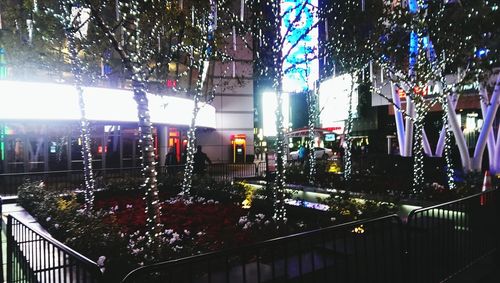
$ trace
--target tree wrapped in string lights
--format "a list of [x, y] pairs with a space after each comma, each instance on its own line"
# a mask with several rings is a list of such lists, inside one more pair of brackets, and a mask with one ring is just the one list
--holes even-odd
[[[78, 55], [79, 51], [77, 45], [78, 40], [86, 37], [90, 14], [89, 10], [79, 6], [78, 1], [68, 0], [64, 0], [59, 2], [61, 14], [55, 13], [54, 15], [62, 24], [67, 41], [68, 48], [75, 88], [78, 94], [80, 113], [80, 137], [82, 141], [82, 153], [84, 177], [84, 204], [87, 211], [92, 211], [94, 200], [95, 181], [92, 168], [91, 140], [89, 123], [86, 117], [85, 104], [83, 96], [83, 72], [87, 69], [87, 65], [82, 62]], [[50, 9], [46, 11], [50, 13]]]
[[371, 71], [369, 77], [365, 74], [373, 59], [374, 53], [369, 43], [370, 37], [372, 29], [376, 28], [377, 15], [380, 15], [380, 7], [378, 3], [372, 3], [367, 6], [364, 0], [360, 1], [345, 0], [343, 1], [327, 2], [322, 13], [321, 13], [324, 25], [324, 31], [325, 39], [322, 44], [325, 72], [325, 76], [335, 76], [338, 74], [349, 74], [351, 79], [350, 88], [347, 90], [348, 94], [348, 115], [344, 129], [345, 140], [344, 169], [344, 179], [348, 181], [351, 179], [352, 171], [352, 133], [354, 116], [353, 113], [353, 94], [358, 91], [357, 87], [358, 83], [366, 83], [367, 79], [373, 80]]
[[[234, 9], [234, 1], [229, 0], [219, 1], [212, 0], [187, 3], [179, 2], [181, 28], [178, 43], [178, 50], [187, 57], [183, 65], [186, 69], [184, 75], [188, 77], [188, 84], [178, 90], [189, 94], [194, 101], [190, 125], [187, 134], [187, 142], [186, 163], [182, 185], [182, 194], [189, 196], [192, 185], [194, 162], [194, 157], [196, 146], [196, 121], [200, 108], [212, 102], [215, 92], [219, 85], [211, 76], [217, 66], [232, 61], [232, 76], [235, 77], [235, 69], [234, 56], [236, 52], [236, 41], [238, 37], [245, 42], [245, 47], [250, 49], [250, 43], [246, 41], [246, 35], [250, 32], [249, 27], [244, 20], [245, 0], [241, 1], [239, 9]], [[222, 77], [230, 77], [228, 64], [218, 75]]]
[[[73, 75], [73, 81], [79, 99], [80, 117], [80, 138], [82, 142], [82, 147], [81, 151], [84, 171], [84, 188], [85, 210], [90, 211], [93, 205], [93, 192], [95, 188], [95, 182], [92, 167], [92, 157], [90, 141], [90, 128], [85, 113], [85, 106], [82, 87], [84, 83], [84, 77], [92, 77], [92, 72], [88, 70], [88, 65], [81, 60], [78, 54], [80, 47], [87, 44], [86, 39], [88, 23], [88, 13], [78, 7], [76, 1], [50, 1], [42, 5], [35, 2], [25, 2], [18, 6], [19, 10], [11, 7], [7, 14], [9, 18], [17, 15], [16, 22], [23, 18], [22, 10], [27, 11], [26, 25], [16, 25], [18, 36], [23, 40], [8, 40], [9, 44], [7, 48], [12, 51], [12, 60], [15, 65], [12, 78], [20, 78], [27, 77], [25, 67], [29, 69], [30, 79], [42, 76], [39, 71], [50, 69], [52, 73], [59, 73], [56, 77], [63, 78], [62, 73], [66, 71], [68, 66], [63, 59], [68, 58], [70, 68]], [[63, 60], [56, 60], [59, 56]], [[25, 27], [26, 31], [21, 30]], [[28, 51], [31, 55], [27, 56]]]
[[[385, 15], [380, 19], [381, 32], [376, 39], [376, 48], [379, 55], [377, 62], [393, 85], [391, 97], [387, 99], [394, 105], [399, 144], [402, 156], [414, 156], [414, 174], [413, 189], [416, 193], [423, 184], [423, 151], [428, 156], [441, 156], [444, 148], [447, 167], [448, 184], [450, 188], [454, 188], [452, 167], [450, 156], [449, 134], [446, 129], [451, 128], [459, 149], [464, 173], [472, 170], [463, 132], [456, 120], [455, 106], [458, 93], [475, 78], [484, 77], [484, 73], [490, 74], [497, 61], [493, 54], [498, 54], [498, 47], [491, 47], [498, 40], [495, 35], [499, 25], [493, 20], [493, 24], [484, 24], [481, 19], [487, 15], [499, 14], [495, 5], [487, 2], [461, 4], [457, 2], [443, 3], [425, 3], [421, 1], [409, 1], [408, 6], [404, 7], [393, 3], [386, 6]], [[434, 154], [431, 149], [423, 124], [427, 112], [438, 102], [443, 106], [443, 128]], [[474, 157], [473, 168], [479, 171], [486, 139], [480, 137], [487, 135], [480, 134]], [[402, 110], [399, 98], [399, 93], [405, 93], [407, 102], [406, 110]], [[488, 50], [490, 58], [479, 58], [477, 50]], [[491, 127], [488, 123], [480, 131], [489, 132]], [[406, 118], [406, 127], [402, 124], [404, 114]], [[490, 118], [495, 115], [490, 111], [486, 116]], [[493, 144], [494, 139], [488, 138], [490, 144]], [[380, 88], [373, 90], [380, 94]], [[495, 97], [493, 92], [492, 98], [493, 106]], [[429, 90], [431, 86], [434, 90], [431, 94]], [[495, 112], [494, 106], [488, 110]], [[493, 147], [489, 152], [494, 152]]]
[[146, 213], [147, 217], [146, 226], [146, 236], [150, 244], [154, 247], [158, 247], [157, 239], [161, 232], [160, 213], [160, 204], [158, 194], [156, 163], [155, 159], [152, 126], [146, 92], [146, 88], [149, 80], [157, 68], [167, 66], [171, 59], [173, 45], [173, 34], [177, 26], [175, 21], [174, 12], [164, 1], [155, 1], [144, 3], [137, 1], [100, 1], [84, 0], [85, 7], [90, 9], [93, 24], [97, 27], [95, 31], [100, 33], [109, 43], [122, 62], [124, 68], [129, 75], [138, 111], [139, 125], [139, 142], [141, 149], [142, 172], [144, 179], [142, 186], [145, 192]]
[[[262, 75], [270, 79], [277, 100], [276, 117], [276, 144], [277, 170], [273, 185], [274, 205], [274, 219], [280, 224], [286, 222], [285, 193], [286, 148], [285, 131], [288, 125], [284, 125], [284, 117], [282, 108], [285, 91], [296, 92], [311, 90], [316, 80], [307, 81], [307, 67], [310, 61], [318, 58], [317, 48], [304, 43], [309, 40], [310, 34], [320, 24], [317, 19], [318, 7], [314, 5], [312, 1], [255, 0], [253, 4], [255, 16], [253, 31], [257, 37], [256, 58], [258, 69]], [[304, 81], [310, 85], [305, 88], [294, 87], [296, 81]], [[285, 75], [296, 80], [287, 80], [286, 86], [284, 82]], [[294, 52], [301, 48], [306, 52]], [[282, 26], [283, 19], [288, 23]]]

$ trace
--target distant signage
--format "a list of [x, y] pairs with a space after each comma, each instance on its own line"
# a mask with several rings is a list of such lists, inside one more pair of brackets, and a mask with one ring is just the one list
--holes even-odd
[[168, 88], [173, 88], [177, 87], [177, 82], [176, 80], [172, 80], [168, 79], [166, 82], [167, 89]]
[[328, 134], [326, 134], [324, 138], [324, 141], [335, 141], [336, 137], [336, 135], [332, 133]]
[[266, 152], [266, 173], [275, 173], [277, 169], [276, 159], [276, 155], [274, 151], [270, 151]]
[[320, 121], [323, 127], [332, 127], [335, 122], [343, 121], [348, 118], [349, 98], [350, 94], [352, 94], [352, 103], [351, 108], [353, 117], [357, 117], [358, 91], [358, 86], [355, 80], [348, 74], [334, 77], [322, 82], [319, 89], [319, 106], [322, 110], [320, 114]]

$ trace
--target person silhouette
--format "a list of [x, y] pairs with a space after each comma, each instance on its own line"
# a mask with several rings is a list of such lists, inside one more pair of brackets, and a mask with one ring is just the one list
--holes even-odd
[[197, 150], [194, 155], [194, 164], [193, 173], [201, 174], [205, 172], [206, 168], [206, 163], [211, 164], [212, 162], [204, 152], [202, 152], [202, 146], [198, 145]]
[[165, 158], [165, 168], [169, 175], [172, 175], [176, 173], [177, 169], [178, 161], [175, 152], [174, 147], [170, 146], [172, 147], [169, 147], [168, 152]]

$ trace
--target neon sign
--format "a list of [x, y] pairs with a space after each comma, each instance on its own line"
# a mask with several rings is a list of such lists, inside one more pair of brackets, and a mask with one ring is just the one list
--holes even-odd
[[318, 0], [281, 0], [281, 13], [282, 17], [281, 30], [281, 34], [284, 39], [282, 51], [283, 61], [282, 69], [284, 73], [283, 80], [283, 92], [301, 92], [313, 88], [315, 81], [319, 78], [318, 45], [318, 28], [313, 26], [318, 22], [317, 7]]

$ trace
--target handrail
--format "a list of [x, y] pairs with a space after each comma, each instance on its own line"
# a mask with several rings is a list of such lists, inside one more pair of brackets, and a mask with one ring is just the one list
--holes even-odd
[[[13, 219], [26, 227], [37, 234], [38, 236], [54, 245], [54, 246], [73, 257], [79, 262], [90, 268], [88, 271], [100, 277], [102, 274], [101, 270], [97, 264], [97, 263], [93, 261], [81, 254], [62, 243], [56, 239], [47, 235], [31, 224], [21, 220], [9, 214], [8, 217], [8, 223], [12, 223]], [[14, 235], [7, 235], [7, 237], [11, 237]]]
[[[46, 171], [20, 172], [16, 173], [0, 173], [0, 177], [3, 176], [14, 176], [37, 175], [49, 174], [70, 173], [77, 173], [82, 174], [82, 169], [78, 170], [68, 170]], [[136, 170], [140, 171], [143, 167], [114, 167], [110, 168], [106, 168], [92, 169], [96, 172], [105, 171], [117, 171]], [[254, 163], [224, 163], [213, 163], [207, 166], [209, 167], [210, 165], [215, 166], [225, 165], [228, 166], [241, 166], [248, 165], [259, 166]], [[159, 165], [158, 168], [179, 167], [184, 167], [186, 164], [178, 164], [176, 165], [169, 165], [167, 166], [163, 165]], [[261, 164], [266, 162], [260, 162]]]
[[[50, 174], [65, 173], [78, 173], [83, 174], [81, 169], [79, 170], [68, 170], [48, 171], [36, 171], [30, 172], [10, 173], [1, 173], [0, 176], [13, 176], [34, 175]], [[136, 169], [140, 170], [142, 168], [140, 167], [116, 167], [114, 168], [107, 168], [93, 169], [93, 171], [110, 171], [117, 170], [115, 171], [124, 170], [129, 170]]]
[[493, 189], [478, 193], [468, 196], [462, 198], [431, 206], [419, 208], [412, 210], [408, 215], [408, 222], [409, 222], [412, 216], [419, 212], [437, 208], [457, 203], [470, 199], [476, 198], [486, 193], [490, 193], [498, 190], [500, 189]]
[[384, 216], [354, 221], [339, 224], [327, 227], [280, 237], [266, 240], [242, 246], [234, 248], [230, 248], [222, 250], [196, 255], [160, 262], [137, 268], [129, 272], [121, 282], [126, 282], [132, 278], [138, 272], [145, 269], [152, 269], [156, 270], [169, 265], [178, 265], [187, 262], [198, 262], [208, 258], [215, 257], [221, 255], [231, 254], [243, 250], [250, 250], [258, 246], [267, 246], [283, 241], [289, 241], [298, 238], [309, 236], [314, 236], [321, 233], [333, 230], [341, 229], [345, 227], [356, 225], [357, 226], [368, 223], [380, 221], [388, 219], [397, 219], [398, 224], [401, 226], [402, 222], [398, 215], [394, 214]]

